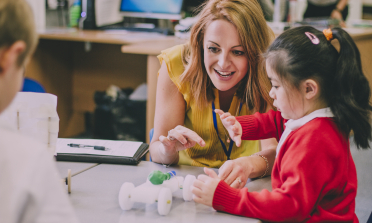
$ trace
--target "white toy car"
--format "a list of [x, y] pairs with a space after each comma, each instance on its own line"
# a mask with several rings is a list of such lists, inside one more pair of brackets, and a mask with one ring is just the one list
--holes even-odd
[[[159, 183], [154, 184], [153, 180], [149, 179], [151, 175], [151, 173], [145, 183], [135, 187], [133, 183], [125, 182], [121, 187], [119, 194], [119, 204], [122, 210], [130, 210], [135, 202], [140, 202], [149, 204], [158, 203], [158, 213], [161, 215], [166, 215], [169, 213], [172, 203], [172, 193], [179, 189], [183, 189], [183, 197], [185, 201], [191, 201], [192, 197], [191, 186], [196, 178], [195, 176], [191, 175], [187, 175], [185, 179], [181, 176], [175, 176], [175, 171], [165, 173], [171, 175], [170, 179], [161, 180], [156, 181]], [[165, 174], [159, 171], [161, 174]]]

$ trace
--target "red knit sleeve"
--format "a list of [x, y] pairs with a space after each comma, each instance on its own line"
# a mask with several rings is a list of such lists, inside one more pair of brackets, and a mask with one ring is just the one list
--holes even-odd
[[[317, 204], [321, 203], [321, 208], [326, 208], [335, 204], [332, 198], [327, 205], [327, 199], [323, 200], [328, 192], [344, 187], [345, 183], [336, 178], [341, 178], [345, 171], [343, 170], [348, 147], [347, 141], [340, 140], [340, 136], [332, 129], [323, 128], [323, 130], [319, 130], [316, 134], [305, 130], [296, 133], [298, 137], [290, 137], [287, 145], [286, 152], [284, 157], [277, 157], [281, 160], [276, 160], [276, 169], [272, 172], [279, 172], [272, 177], [273, 190], [270, 192], [264, 188], [261, 192], [248, 192], [248, 188], [238, 189], [232, 188], [222, 180], [215, 190], [213, 201], [213, 207], [217, 210], [227, 212], [233, 214], [270, 221], [303, 222], [311, 218]], [[340, 199], [336, 202], [350, 202], [350, 199], [335, 198], [333, 199]], [[345, 205], [347, 213], [350, 205]]]
[[253, 115], [238, 116], [236, 118], [241, 125], [243, 130], [242, 139], [245, 140], [255, 140], [271, 138], [276, 138], [278, 142], [284, 130], [284, 125], [285, 121], [282, 117], [280, 112], [276, 112], [272, 110], [268, 111], [270, 112], [264, 113], [259, 113], [257, 112]]

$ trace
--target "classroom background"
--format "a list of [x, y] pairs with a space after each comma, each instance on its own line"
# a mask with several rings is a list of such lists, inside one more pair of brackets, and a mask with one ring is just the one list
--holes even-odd
[[[39, 44], [25, 72], [26, 81], [24, 88], [33, 91], [44, 91], [58, 96], [57, 111], [60, 119], [59, 138], [88, 138], [139, 141], [149, 143], [154, 121], [155, 98], [157, 75], [160, 66], [157, 56], [164, 49], [187, 42], [188, 32], [194, 21], [194, 10], [204, 1], [200, 0], [173, 0], [161, 5], [164, 1], [147, 0], [27, 0], [33, 8], [39, 36]], [[261, 4], [269, 25], [277, 35], [288, 28], [301, 25], [311, 25], [321, 29], [331, 26], [338, 26], [340, 22], [326, 17], [304, 20], [303, 15], [308, 1], [261, 0]], [[372, 87], [372, 0], [350, 0], [348, 16], [346, 20], [346, 30], [350, 33], [360, 50], [363, 69]], [[360, 222], [365, 222], [371, 214], [372, 197], [368, 190], [372, 184], [372, 178], [369, 172], [372, 166], [370, 151], [358, 151], [352, 146], [353, 157], [357, 166], [360, 189], [357, 198], [357, 212]]]

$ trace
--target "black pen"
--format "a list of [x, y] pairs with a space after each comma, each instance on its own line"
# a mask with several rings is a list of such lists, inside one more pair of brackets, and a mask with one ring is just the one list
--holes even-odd
[[95, 151], [96, 150], [105, 150], [107, 149], [103, 146], [92, 146], [90, 145], [76, 144], [71, 143], [66, 145], [69, 145], [67, 146], [79, 148], [89, 147], [93, 147]]

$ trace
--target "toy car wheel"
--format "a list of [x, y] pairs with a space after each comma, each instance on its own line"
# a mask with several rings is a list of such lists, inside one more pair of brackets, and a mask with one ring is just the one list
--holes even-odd
[[125, 182], [121, 187], [119, 194], [119, 204], [122, 210], [130, 210], [132, 207], [134, 202], [131, 200], [130, 195], [131, 191], [135, 188], [133, 183], [131, 183]]
[[193, 195], [191, 191], [191, 187], [193, 184], [193, 183], [196, 179], [197, 178], [193, 175], [187, 175], [185, 178], [183, 185], [183, 199], [186, 201], [191, 201], [193, 199], [192, 196]]
[[160, 191], [158, 198], [158, 213], [161, 215], [166, 215], [169, 213], [172, 203], [172, 193], [170, 189], [168, 188], [162, 188]]

